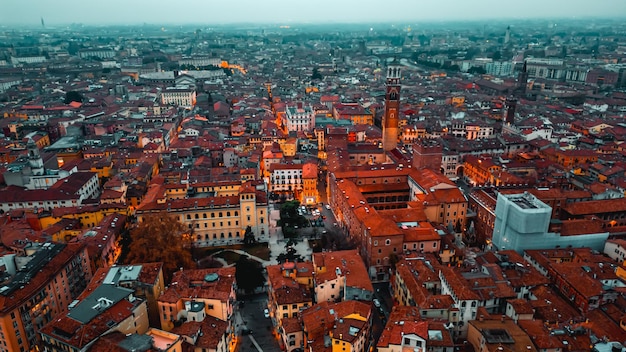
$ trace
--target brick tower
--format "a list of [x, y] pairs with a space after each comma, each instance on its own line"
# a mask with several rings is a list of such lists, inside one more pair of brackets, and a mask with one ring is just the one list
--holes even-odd
[[383, 131], [383, 149], [386, 151], [390, 151], [396, 148], [397, 146], [399, 127], [399, 110], [400, 88], [401, 90], [400, 81], [401, 71], [399, 66], [395, 61], [387, 67], [385, 109], [382, 123]]

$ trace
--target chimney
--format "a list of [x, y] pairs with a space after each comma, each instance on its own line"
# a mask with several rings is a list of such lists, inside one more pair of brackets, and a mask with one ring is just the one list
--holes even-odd
[[479, 318], [479, 321], [482, 322], [484, 321], [484, 315], [481, 314]]

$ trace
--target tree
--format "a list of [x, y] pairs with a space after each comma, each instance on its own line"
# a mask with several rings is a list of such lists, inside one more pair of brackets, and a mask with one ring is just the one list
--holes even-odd
[[314, 68], [312, 72], [311, 80], [322, 80], [323, 78], [322, 74], [320, 73], [319, 72], [317, 68]]
[[286, 249], [284, 253], [280, 253], [277, 257], [276, 259], [279, 263], [283, 263], [287, 261], [294, 262], [300, 262], [304, 261], [301, 255], [298, 254], [296, 250], [292, 247], [286, 247]]
[[475, 74], [485, 74], [486, 72], [484, 68], [479, 66], [472, 66], [468, 71], [468, 73]]
[[262, 271], [257, 262], [249, 260], [247, 256], [243, 255], [242, 254], [236, 264], [236, 276], [237, 286], [247, 292], [252, 292], [255, 288], [263, 285], [265, 281]]
[[462, 231], [462, 225], [460, 219], [457, 219], [456, 225], [455, 228], [455, 232], [457, 233], [461, 233]]
[[247, 226], [244, 235], [244, 240], [243, 238], [244, 244], [249, 245], [253, 244], [257, 242], [253, 232], [250, 226]]
[[64, 103], [67, 104], [71, 103], [72, 102], [77, 102], [82, 103], [84, 98], [83, 98], [82, 94], [76, 91], [68, 91], [65, 96]]
[[492, 56], [492, 59], [495, 61], [501, 60], [502, 56], [500, 50], [499, 52], [498, 50], [494, 52]]
[[173, 273], [180, 268], [188, 269], [196, 267], [190, 251], [191, 237], [187, 228], [176, 219], [165, 213], [146, 216], [140, 224], [130, 232], [131, 242], [128, 255], [126, 259], [126, 264], [131, 264], [155, 262], [163, 262], [164, 277], [167, 283], [170, 281]]
[[397, 262], [398, 264], [399, 259], [398, 255], [395, 253], [391, 253], [389, 257], [389, 262], [394, 271], [396, 267]]

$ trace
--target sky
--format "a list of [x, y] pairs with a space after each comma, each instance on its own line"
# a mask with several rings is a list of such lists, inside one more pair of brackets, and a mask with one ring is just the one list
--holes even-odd
[[239, 0], [233, 1], [203, 0], [0, 0], [0, 26], [24, 25], [28, 26], [39, 25], [42, 16], [47, 26], [81, 23], [85, 25], [128, 24], [186, 24], [271, 23], [279, 24], [310, 23], [358, 23], [439, 21], [542, 18], [626, 17], [626, 0], [395, 0], [391, 1], [379, 0]]

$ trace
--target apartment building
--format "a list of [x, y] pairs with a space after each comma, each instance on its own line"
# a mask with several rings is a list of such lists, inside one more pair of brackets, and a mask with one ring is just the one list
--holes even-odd
[[40, 333], [45, 325], [54, 319], [54, 317], [66, 310], [68, 306], [82, 291], [91, 277], [89, 258], [86, 246], [82, 244], [72, 243], [67, 244], [51, 243], [42, 244], [28, 244], [22, 247], [24, 255], [4, 255], [6, 281], [0, 288], [0, 351], [12, 352], [17, 351], [29, 351], [41, 345]]

